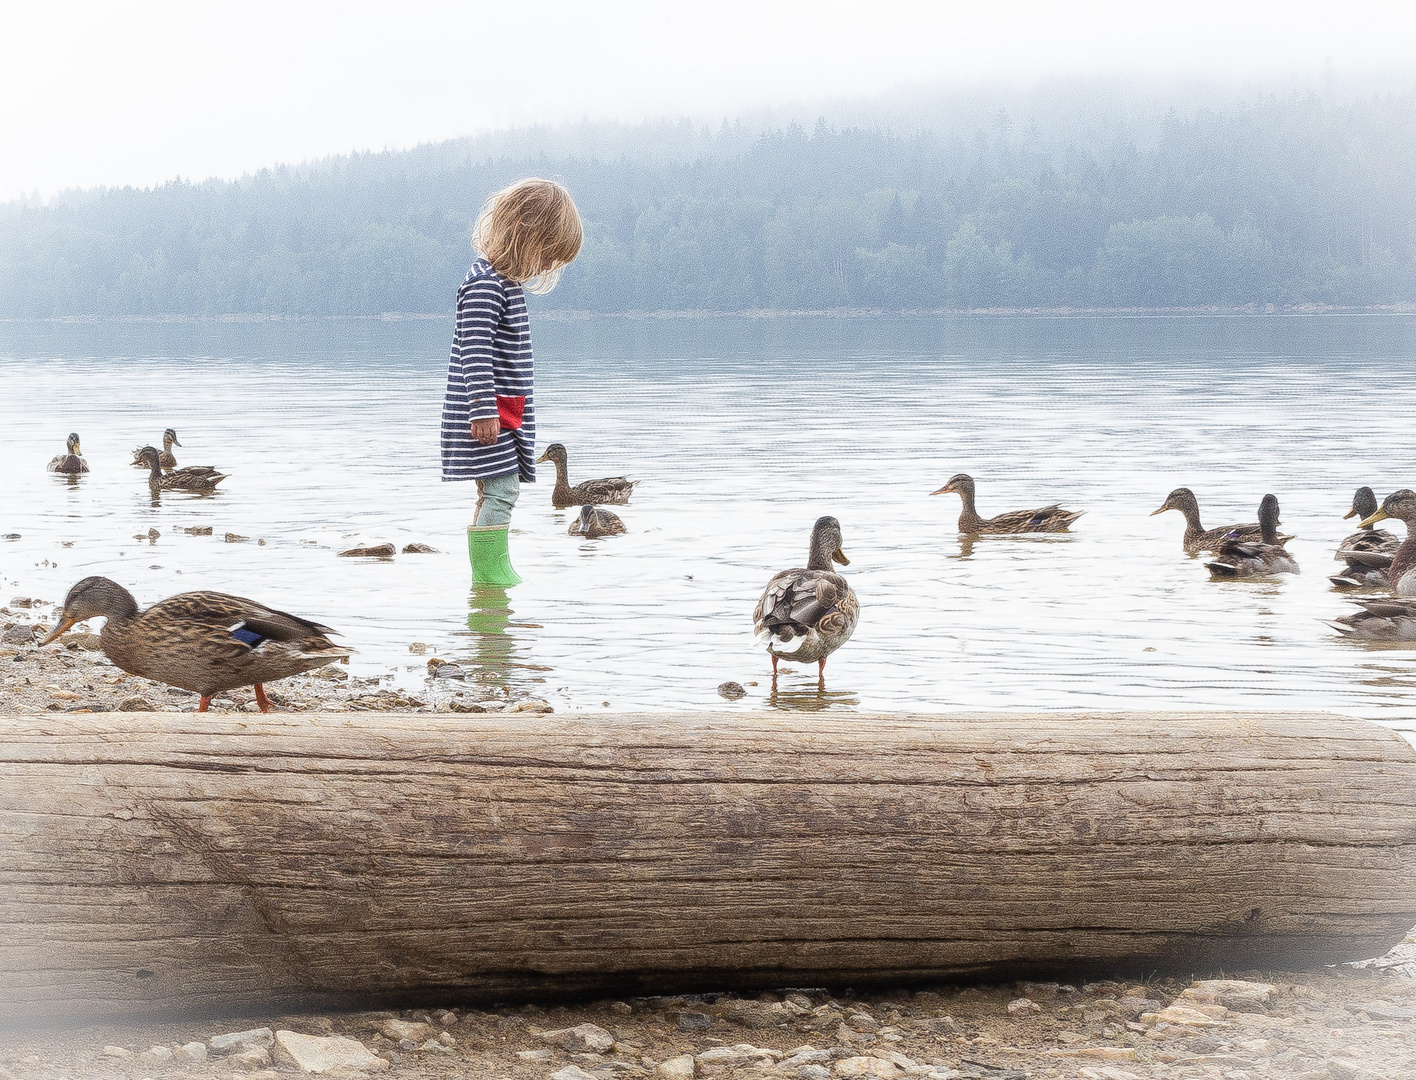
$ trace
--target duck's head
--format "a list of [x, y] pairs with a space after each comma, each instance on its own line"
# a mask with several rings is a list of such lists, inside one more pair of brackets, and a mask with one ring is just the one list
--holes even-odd
[[582, 533], [589, 532], [596, 520], [596, 508], [592, 505], [583, 505], [580, 510], [577, 527]]
[[975, 487], [974, 480], [969, 474], [960, 473], [954, 475], [944, 486], [929, 494], [934, 495], [949, 493], [958, 493], [962, 495], [972, 495]]
[[77, 623], [95, 617], [120, 618], [137, 611], [137, 604], [130, 592], [115, 582], [102, 576], [90, 576], [71, 587], [58, 614], [59, 624], [41, 641], [42, 645], [51, 643]]
[[850, 562], [844, 552], [840, 522], [834, 516], [823, 516], [816, 521], [812, 529], [810, 557], [808, 563], [808, 569], [831, 569], [833, 562], [848, 566]]
[[180, 446], [182, 445], [178, 439], [174, 429], [168, 427], [163, 434], [163, 444], [165, 450], [169, 450], [173, 445]]
[[1178, 510], [1187, 515], [1191, 513], [1198, 513], [1198, 506], [1196, 497], [1190, 489], [1182, 487], [1173, 490], [1166, 498], [1165, 502], [1156, 510], [1152, 512], [1150, 516], [1154, 516], [1169, 510]]
[[1343, 516], [1344, 520], [1354, 517], [1361, 519], [1369, 517], [1378, 510], [1379, 505], [1373, 491], [1370, 487], [1363, 486], [1357, 489], [1353, 498], [1350, 510]]
[[553, 443], [548, 445], [542, 455], [537, 459], [536, 464], [544, 463], [549, 461], [559, 466], [564, 466], [567, 459], [567, 452], [563, 444]]
[[1400, 489], [1387, 496], [1380, 508], [1361, 521], [1361, 527], [1369, 528], [1379, 521], [1390, 518], [1402, 520], [1410, 526], [1416, 519], [1416, 493], [1409, 489]]
[[68, 436], [66, 442], [67, 449], [70, 454], [81, 457], [80, 442], [79, 436], [75, 433], [71, 432]]
[[1272, 494], [1266, 494], [1261, 501], [1258, 512], [1258, 517], [1263, 540], [1267, 543], [1276, 543], [1277, 531], [1280, 524], [1279, 517], [1279, 504], [1277, 498]]
[[160, 456], [159, 452], [154, 446], [145, 446], [136, 452], [134, 461], [150, 469], [159, 469]]

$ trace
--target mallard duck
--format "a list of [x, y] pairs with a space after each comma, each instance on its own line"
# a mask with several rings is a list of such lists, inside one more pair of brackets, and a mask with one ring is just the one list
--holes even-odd
[[624, 523], [617, 515], [610, 511], [590, 505], [581, 506], [580, 516], [570, 525], [568, 531], [569, 535], [583, 536], [590, 539], [621, 534], [627, 532]]
[[578, 505], [623, 505], [629, 502], [633, 489], [638, 481], [631, 481], [624, 477], [613, 477], [583, 481], [573, 487], [569, 484], [566, 447], [559, 443], [554, 443], [548, 446], [536, 463], [553, 462], [556, 472], [556, 481], [552, 493], [552, 503], [555, 508], [562, 509]]
[[[1363, 529], [1343, 539], [1337, 550], [1334, 560], [1346, 562], [1343, 573], [1329, 577], [1332, 584], [1340, 588], [1387, 587], [1389, 583], [1387, 568], [1400, 544], [1399, 538], [1385, 529]], [[1350, 510], [1344, 515], [1344, 519], [1355, 517], [1364, 520], [1377, 512], [1378, 504], [1372, 488], [1363, 486], [1356, 490]]]
[[1216, 549], [1218, 559], [1205, 565], [1215, 579], [1224, 579], [1300, 572], [1296, 561], [1279, 540], [1277, 529], [1279, 524], [1279, 506], [1277, 498], [1271, 494], [1266, 494], [1261, 501], [1258, 512], [1261, 534], [1258, 542], [1233, 539], [1223, 540]]
[[89, 473], [89, 468], [81, 453], [79, 436], [75, 433], [70, 433], [66, 441], [67, 452], [53, 457], [47, 466], [47, 472], [71, 475]]
[[150, 470], [149, 485], [156, 490], [212, 491], [226, 476], [210, 466], [188, 466], [165, 473], [161, 470], [159, 450], [149, 445], [138, 451], [138, 462]]
[[[175, 445], [181, 446], [174, 429], [169, 428], [164, 431], [162, 439], [163, 449], [159, 456], [159, 463], [164, 472], [169, 472], [177, 468], [177, 462], [170, 449]], [[141, 457], [143, 448], [134, 449], [133, 466], [139, 468], [147, 468]]]
[[[1200, 521], [1197, 499], [1190, 489], [1181, 487], [1171, 492], [1162, 506], [1149, 516], [1154, 516], [1169, 510], [1178, 510], [1185, 516], [1186, 528], [1183, 538], [1184, 550], [1188, 553], [1207, 551], [1216, 552], [1220, 544], [1227, 540], [1261, 542], [1261, 529], [1258, 523], [1250, 523], [1226, 526], [1205, 530]], [[1278, 543], [1285, 543], [1291, 536], [1278, 537]]]
[[1355, 639], [1405, 641], [1416, 640], [1416, 597], [1378, 597], [1351, 600], [1362, 609], [1352, 614], [1332, 621], [1331, 625], [1345, 636]]
[[1401, 520], [1407, 525], [1407, 535], [1392, 555], [1386, 573], [1389, 584], [1398, 597], [1416, 597], [1416, 575], [1411, 572], [1416, 565], [1416, 493], [1409, 489], [1401, 489], [1387, 496], [1381, 507], [1361, 521], [1361, 525], [1367, 529], [1380, 520], [1393, 519]]
[[264, 713], [271, 709], [262, 685], [349, 657], [351, 650], [334, 645], [326, 635], [334, 633], [330, 628], [265, 606], [245, 598], [207, 591], [178, 594], [141, 611], [131, 592], [109, 579], [93, 575], [78, 582], [68, 591], [57, 626], [41, 643], [50, 643], [79, 621], [102, 616], [107, 620], [100, 634], [101, 649], [122, 670], [201, 695], [198, 711], [206, 711], [214, 694], [253, 684], [258, 705]]
[[975, 508], [975, 482], [971, 476], [961, 473], [955, 475], [941, 488], [930, 494], [958, 493], [961, 497], [962, 509], [958, 522], [958, 532], [966, 534], [1005, 534], [1009, 535], [1038, 532], [1055, 532], [1067, 530], [1085, 511], [1074, 512], [1063, 510], [1058, 503], [1034, 510], [1011, 511], [986, 519], [979, 516]]
[[768, 649], [775, 680], [779, 656], [803, 662], [817, 661], [819, 679], [824, 680], [825, 659], [851, 637], [859, 618], [859, 601], [847, 581], [833, 570], [833, 562], [849, 566], [849, 561], [843, 551], [840, 525], [836, 518], [824, 515], [814, 523], [807, 567], [784, 570], [771, 579], [756, 606], [753, 617], [756, 639]]

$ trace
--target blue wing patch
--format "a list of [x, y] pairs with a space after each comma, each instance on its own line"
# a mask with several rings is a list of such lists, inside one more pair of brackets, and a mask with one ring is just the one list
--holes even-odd
[[231, 637], [253, 649], [266, 639], [264, 635], [246, 628], [244, 623], [239, 623], [230, 630]]

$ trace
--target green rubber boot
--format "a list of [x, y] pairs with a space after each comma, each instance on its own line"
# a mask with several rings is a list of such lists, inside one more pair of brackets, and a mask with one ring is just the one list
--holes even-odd
[[467, 529], [469, 556], [472, 568], [472, 579], [474, 584], [508, 587], [520, 584], [523, 580], [512, 567], [509, 558], [508, 541], [509, 525], [494, 526], [472, 526]]

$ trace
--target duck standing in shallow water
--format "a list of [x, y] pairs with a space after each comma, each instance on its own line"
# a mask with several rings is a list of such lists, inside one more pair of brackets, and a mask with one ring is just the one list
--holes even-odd
[[[1341, 542], [1333, 559], [1346, 563], [1345, 570], [1329, 579], [1337, 588], [1386, 587], [1390, 585], [1387, 569], [1400, 544], [1400, 539], [1387, 530], [1374, 528], [1361, 528]], [[1355, 517], [1362, 521], [1377, 513], [1379, 507], [1373, 489], [1363, 486], [1356, 490], [1351, 507], [1343, 519]]]
[[633, 489], [638, 481], [631, 481], [624, 477], [616, 477], [587, 480], [573, 486], [569, 484], [567, 451], [563, 444], [553, 442], [535, 462], [539, 464], [549, 461], [554, 465], [556, 472], [556, 481], [552, 491], [552, 504], [557, 510], [579, 505], [623, 505], [629, 502]]
[[160, 454], [155, 447], [147, 446], [138, 451], [137, 462], [150, 470], [149, 483], [153, 491], [170, 490], [196, 492], [210, 492], [227, 476], [210, 466], [187, 466], [164, 473], [161, 468]]
[[1296, 561], [1280, 541], [1277, 530], [1279, 525], [1279, 505], [1276, 496], [1267, 493], [1262, 499], [1259, 509], [1260, 538], [1258, 542], [1235, 539], [1223, 540], [1218, 546], [1216, 560], [1205, 564], [1214, 579], [1229, 579], [1300, 572]]
[[[1261, 529], [1258, 523], [1250, 523], [1226, 526], [1205, 530], [1200, 521], [1197, 498], [1189, 488], [1177, 488], [1170, 493], [1161, 507], [1152, 512], [1151, 517], [1169, 510], [1181, 511], [1186, 521], [1186, 529], [1182, 539], [1185, 552], [1192, 554], [1206, 551], [1217, 552], [1220, 544], [1227, 540], [1261, 541]], [[1281, 543], [1292, 537], [1281, 537]]]
[[808, 566], [785, 570], [772, 577], [754, 611], [754, 630], [759, 643], [765, 644], [771, 658], [774, 681], [777, 674], [779, 657], [804, 662], [817, 661], [819, 678], [823, 683], [826, 658], [850, 638], [859, 620], [859, 602], [849, 583], [833, 570], [833, 564], [850, 565], [843, 551], [840, 524], [836, 518], [825, 515], [816, 521], [811, 536]]
[[621, 518], [611, 511], [596, 506], [586, 505], [581, 507], [580, 515], [568, 528], [568, 534], [592, 539], [626, 533], [626, 528]]
[[349, 656], [352, 650], [334, 645], [326, 636], [335, 630], [241, 597], [206, 591], [183, 593], [159, 602], [143, 612], [130, 592], [110, 579], [93, 575], [75, 584], [66, 596], [58, 625], [40, 644], [51, 643], [77, 622], [102, 616], [107, 620], [100, 633], [101, 650], [123, 671], [200, 694], [199, 712], [207, 711], [213, 694], [252, 684], [261, 712], [271, 711], [263, 684], [317, 668]]
[[1058, 532], [1067, 530], [1085, 511], [1066, 511], [1056, 504], [1037, 509], [1007, 512], [986, 519], [979, 516], [975, 507], [975, 480], [967, 474], [960, 473], [955, 475], [941, 488], [930, 494], [958, 493], [961, 497], [962, 508], [958, 523], [958, 533], [977, 535], [983, 534], [1010, 535], [1041, 532]]
[[52, 473], [68, 475], [86, 474], [90, 472], [88, 465], [81, 455], [79, 436], [75, 433], [70, 433], [66, 441], [66, 453], [57, 455], [51, 459], [47, 466], [47, 471]]

